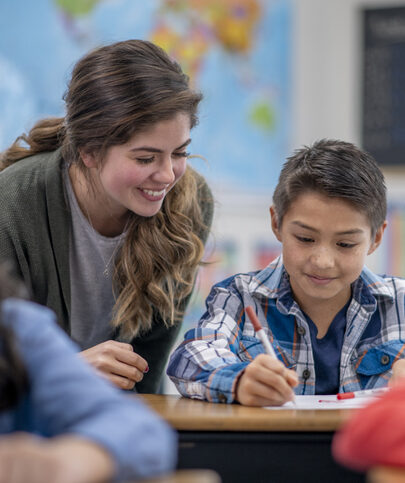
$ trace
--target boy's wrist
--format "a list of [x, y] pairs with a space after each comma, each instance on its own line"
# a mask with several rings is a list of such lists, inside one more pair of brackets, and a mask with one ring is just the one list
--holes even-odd
[[212, 373], [206, 385], [207, 392], [205, 398], [209, 401], [229, 404], [235, 402], [235, 393], [236, 383], [243, 372], [249, 363], [247, 362], [239, 362], [226, 366], [222, 366]]
[[243, 369], [236, 377], [234, 383], [232, 392], [232, 396], [234, 400], [234, 402], [240, 403], [238, 392], [239, 386], [241, 379], [245, 372], [245, 369]]

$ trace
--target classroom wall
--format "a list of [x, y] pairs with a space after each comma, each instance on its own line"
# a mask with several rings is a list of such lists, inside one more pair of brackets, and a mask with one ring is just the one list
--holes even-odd
[[292, 104], [294, 124], [292, 132], [292, 142], [294, 146], [311, 142], [321, 137], [336, 137], [360, 144], [361, 73], [361, 18], [360, 13], [362, 8], [384, 8], [398, 6], [405, 6], [405, 0], [295, 0], [294, 4], [293, 53], [293, 100]]
[[[292, 145], [297, 146], [309, 143], [323, 137], [337, 137], [361, 145], [361, 86], [362, 64], [361, 52], [362, 40], [360, 26], [360, 12], [362, 8], [386, 8], [405, 5], [405, 0], [296, 0], [294, 7], [296, 11], [294, 18], [295, 24], [293, 30], [293, 85], [292, 117], [295, 121], [292, 131]], [[405, 168], [384, 169], [390, 200], [400, 201], [404, 198], [405, 182]]]
[[[342, 139], [361, 145], [361, 137], [362, 55], [361, 8], [405, 6], [405, 0], [295, 0], [293, 4], [292, 53], [291, 79], [292, 85], [290, 150], [324, 137]], [[227, 239], [236, 228], [240, 234], [240, 256], [237, 262], [237, 270], [243, 270], [247, 267], [254, 267], [255, 253], [249, 248], [255, 240], [263, 240], [268, 237], [269, 245], [278, 245], [271, 233], [268, 215], [268, 207], [271, 202], [271, 194], [267, 197], [257, 197], [253, 200], [240, 199], [236, 196], [222, 196], [219, 192], [216, 225], [215, 230], [219, 239]], [[402, 203], [405, 191], [405, 168], [384, 168], [390, 202]], [[377, 253], [367, 261], [373, 269], [386, 271], [385, 262], [381, 262], [383, 256]]]

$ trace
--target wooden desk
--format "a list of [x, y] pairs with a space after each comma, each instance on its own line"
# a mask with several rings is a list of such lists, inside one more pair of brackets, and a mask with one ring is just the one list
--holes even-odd
[[365, 481], [364, 475], [352, 472], [336, 464], [330, 453], [330, 446], [333, 434], [350, 414], [348, 410], [292, 410], [274, 411], [237, 405], [216, 404], [193, 400], [171, 395], [141, 395], [142, 399], [176, 429], [179, 435], [179, 460], [178, 465], [179, 469], [208, 468], [217, 471], [225, 483], [356, 483]]
[[210, 470], [180, 470], [172, 474], [163, 476], [156, 478], [144, 480], [137, 483], [222, 483], [218, 474]]

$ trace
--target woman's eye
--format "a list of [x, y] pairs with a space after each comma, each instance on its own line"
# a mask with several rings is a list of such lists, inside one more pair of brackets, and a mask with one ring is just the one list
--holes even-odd
[[181, 158], [190, 156], [190, 153], [188, 152], [177, 152], [173, 153], [173, 156], [176, 157]]
[[136, 158], [136, 161], [141, 164], [148, 164], [153, 162], [154, 161], [154, 157], [150, 157], [146, 158]]

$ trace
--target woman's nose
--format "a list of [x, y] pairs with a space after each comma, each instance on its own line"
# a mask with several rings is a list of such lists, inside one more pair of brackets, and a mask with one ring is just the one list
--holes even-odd
[[175, 180], [175, 174], [174, 172], [172, 160], [170, 156], [166, 156], [159, 165], [155, 178], [160, 182], [166, 184], [170, 184], [174, 182]]

